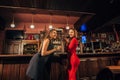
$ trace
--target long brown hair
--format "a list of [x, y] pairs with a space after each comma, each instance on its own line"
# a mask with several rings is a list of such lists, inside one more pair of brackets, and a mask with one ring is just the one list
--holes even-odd
[[51, 29], [46, 35], [44, 39], [49, 38], [50, 38], [51, 31], [52, 32], [57, 30], [55, 29]]
[[76, 29], [72, 28], [68, 29], [71, 30], [75, 31], [74, 32], [74, 37], [78, 38], [76, 37], [78, 37], [78, 33]]
[[43, 40], [41, 40], [41, 43], [39, 48], [38, 51], [39, 53], [41, 51], [43, 43], [44, 40], [48, 38], [49, 40], [50, 38], [50, 33], [57, 30], [53, 29], [52, 29], [47, 33], [46, 34]]

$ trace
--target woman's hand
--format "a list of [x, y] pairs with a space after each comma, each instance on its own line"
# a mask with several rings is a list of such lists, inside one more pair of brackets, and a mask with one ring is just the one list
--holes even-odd
[[64, 38], [64, 40], [67, 42], [65, 43], [69, 43], [69, 39], [68, 38]]
[[[67, 47], [68, 46], [70, 41], [69, 40], [68, 38], [64, 38], [65, 42], [65, 47]], [[66, 49], [67, 51], [67, 48]]]
[[56, 51], [60, 51], [62, 48], [62, 46], [57, 46], [56, 49]]

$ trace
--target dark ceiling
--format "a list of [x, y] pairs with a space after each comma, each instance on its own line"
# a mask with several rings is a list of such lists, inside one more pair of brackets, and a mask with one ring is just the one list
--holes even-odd
[[[40, 9], [55, 10], [73, 11], [84, 12], [95, 13], [96, 15], [91, 18], [86, 24], [87, 24], [89, 30], [91, 30], [99, 28], [105, 24], [106, 23], [110, 21], [119, 16], [120, 16], [120, 0], [0, 0], [0, 6], [7, 6], [18, 7], [33, 8]], [[117, 22], [116, 24], [118, 24]], [[115, 23], [115, 20], [114, 21]]]

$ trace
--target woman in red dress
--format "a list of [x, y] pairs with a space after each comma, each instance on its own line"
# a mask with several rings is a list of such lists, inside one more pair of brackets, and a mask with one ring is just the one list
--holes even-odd
[[76, 49], [78, 45], [78, 42], [76, 36], [77, 38], [77, 31], [74, 29], [69, 29], [69, 37], [70, 37], [69, 41], [67, 39], [67, 42], [69, 42], [67, 47], [68, 57], [69, 64], [68, 62], [69, 65], [68, 68], [68, 80], [76, 80], [76, 72], [80, 63], [79, 57], [78, 57], [76, 53]]

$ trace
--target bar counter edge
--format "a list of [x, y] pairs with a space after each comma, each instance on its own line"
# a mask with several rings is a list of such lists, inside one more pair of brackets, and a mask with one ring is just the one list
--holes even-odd
[[[88, 58], [93, 57], [108, 57], [112, 56], [110, 57], [115, 56], [120, 56], [120, 52], [109, 52], [105, 53], [85, 53], [77, 54], [79, 58], [83, 58], [90, 57]], [[0, 59], [3, 58], [12, 58], [21, 57], [19, 58], [24, 57], [31, 57], [35, 54], [10, 54], [12, 55], [8, 54], [0, 54]], [[60, 56], [58, 57], [63, 57], [63, 58], [67, 56], [67, 53], [60, 53], [53, 55], [57, 57]]]

